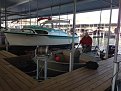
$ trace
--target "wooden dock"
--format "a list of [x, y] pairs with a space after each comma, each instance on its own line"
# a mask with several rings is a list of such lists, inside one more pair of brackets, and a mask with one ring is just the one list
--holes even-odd
[[[111, 84], [113, 69], [113, 58], [110, 58], [110, 59], [100, 62], [99, 63], [100, 66], [99, 67], [97, 70], [92, 70], [84, 68], [81, 68], [73, 71], [56, 77], [45, 81], [41, 82], [39, 87], [36, 88], [31, 90], [32, 91], [41, 91], [39, 90], [46, 91], [103, 91], [108, 88]], [[118, 58], [118, 60], [121, 60], [121, 55], [119, 55]], [[119, 73], [119, 78], [121, 78], [121, 70]]]
[[26, 74], [15, 67], [3, 59], [4, 58], [16, 57], [16, 55], [10, 53], [5, 51], [0, 51], [0, 91], [28, 91], [33, 88], [38, 86], [38, 82]]
[[17, 55], [11, 53], [4, 50], [0, 51], [0, 59], [3, 58], [8, 58], [13, 57], [17, 57]]
[[[111, 58], [104, 61], [99, 62], [100, 67], [96, 70], [93, 70], [85, 68], [80, 68], [71, 72], [66, 73], [58, 76], [51, 79], [46, 80], [40, 83], [33, 79], [29, 76], [12, 65], [3, 59], [0, 59], [0, 91], [103, 91], [111, 85], [112, 76], [113, 70], [113, 59], [115, 58]], [[0, 52], [0, 57], [3, 58], [13, 56], [17, 56], [10, 53], [5, 52], [5, 51], [1, 53], [1, 50]], [[118, 60], [121, 60], [121, 55], [118, 55]], [[121, 71], [119, 71], [119, 78], [121, 78]]]

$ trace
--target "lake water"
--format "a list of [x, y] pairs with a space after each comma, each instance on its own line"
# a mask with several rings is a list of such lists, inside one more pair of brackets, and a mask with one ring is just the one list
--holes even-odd
[[[105, 50], [107, 46], [107, 44], [108, 38], [99, 38], [99, 46], [100, 50], [104, 50], [103, 49]], [[109, 41], [109, 45], [115, 45], [116, 39], [114, 38], [110, 38]], [[119, 38], [118, 52], [120, 55], [121, 53], [121, 38]], [[93, 38], [93, 46], [97, 46], [98, 44], [98, 38]]]

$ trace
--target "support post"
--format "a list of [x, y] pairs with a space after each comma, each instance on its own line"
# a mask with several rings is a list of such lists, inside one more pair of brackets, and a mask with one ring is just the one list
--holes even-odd
[[99, 41], [100, 42], [99, 38], [100, 39], [99, 37], [101, 36], [99, 36], [100, 32], [101, 22], [102, 18], [101, 20], [102, 16], [102, 9], [100, 12], [100, 19], [98, 28], [97, 35], [97, 42], [98, 44], [97, 44], [99, 48], [99, 43], [100, 45]]
[[37, 57], [37, 48], [40, 46], [37, 46], [35, 50], [35, 54], [36, 64], [36, 78], [38, 81], [39, 77], [39, 59]]
[[45, 58], [44, 63], [45, 61], [44, 68], [44, 78], [46, 81], [47, 77], [47, 58]]
[[73, 69], [74, 57], [74, 40], [75, 28], [76, 15], [76, 0], [74, 0], [74, 4], [73, 17], [73, 31], [72, 40], [72, 44], [71, 57], [70, 61], [71, 59], [70, 63], [70, 66], [69, 71], [72, 71]]
[[0, 7], [0, 29], [1, 27], [1, 5]]
[[6, 50], [7, 52], [9, 48], [9, 44], [6, 38], [5, 37], [5, 42]]
[[29, 12], [30, 24], [31, 26], [31, 1], [29, 0]]
[[37, 64], [36, 67], [36, 79], [39, 80], [39, 59], [37, 57], [36, 64]]
[[38, 12], [39, 14], [38, 9], [38, 0], [37, 1], [37, 22], [36, 20], [38, 26]]
[[117, 61], [118, 63], [117, 58], [118, 52], [119, 38], [120, 25], [121, 17], [121, 0], [119, 0], [119, 9], [118, 18], [117, 29], [116, 33], [117, 31], [116, 36], [115, 40], [116, 38], [115, 48], [114, 61], [114, 67], [113, 70], [114, 68], [113, 73], [112, 88], [112, 91], [115, 91], [116, 83], [117, 78], [118, 74], [117, 71], [118, 73], [118, 65]]
[[108, 38], [106, 51], [105, 58], [108, 58], [108, 54], [109, 46], [109, 40], [110, 36], [111, 26], [112, 14], [112, 0], [111, 1], [110, 12], [110, 16], [109, 25]]
[[5, 28], [7, 31], [7, 9], [6, 4], [6, 0], [5, 1]]

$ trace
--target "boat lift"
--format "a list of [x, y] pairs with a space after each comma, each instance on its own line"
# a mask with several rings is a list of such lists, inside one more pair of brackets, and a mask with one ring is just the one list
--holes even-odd
[[48, 53], [48, 46], [43, 47], [41, 46], [37, 46], [35, 50], [35, 54], [36, 66], [36, 72], [37, 70], [36, 75], [36, 79], [39, 80], [39, 74], [40, 70], [38, 69], [40, 69], [39, 65], [39, 61], [44, 61], [44, 80], [48, 79], [47, 78], [47, 62], [49, 54]]

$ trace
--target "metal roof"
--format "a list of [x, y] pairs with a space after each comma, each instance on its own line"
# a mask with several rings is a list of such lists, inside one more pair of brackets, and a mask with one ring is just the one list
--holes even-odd
[[6, 8], [17, 5], [25, 3], [29, 1], [30, 0], [0, 0], [0, 8], [5, 8], [6, 6]]
[[[29, 18], [36, 17], [47, 16], [56, 15], [69, 14], [73, 13], [73, 1], [75, 0], [5, 0], [7, 5], [7, 14], [8, 20], [12, 19]], [[106, 9], [110, 8], [111, 2], [111, 0], [76, 0], [77, 2], [77, 6], [76, 11], [79, 12], [86, 12], [94, 10]], [[112, 0], [113, 9], [114, 8], [118, 8], [118, 4], [119, 0]], [[3, 10], [2, 13], [2, 17], [6, 16], [5, 15]], [[2, 0], [0, 0], [0, 2], [6, 3]], [[20, 2], [21, 1], [23, 2]]]

